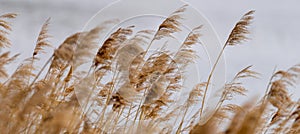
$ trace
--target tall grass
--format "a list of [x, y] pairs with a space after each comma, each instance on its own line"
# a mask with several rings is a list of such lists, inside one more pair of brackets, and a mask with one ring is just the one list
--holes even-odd
[[[195, 27], [187, 36], [175, 53], [170, 52], [163, 47], [154, 52], [148, 52], [154, 41], [173, 37], [173, 33], [181, 31], [182, 21], [186, 6], [183, 6], [169, 16], [159, 25], [157, 30], [150, 30], [134, 31], [134, 26], [119, 28], [114, 32], [98, 47], [101, 32], [107, 27], [107, 22], [89, 31], [79, 32], [69, 36], [53, 53], [41, 68], [35, 64], [43, 55], [46, 51], [45, 47], [51, 46], [50, 37], [48, 30], [50, 19], [46, 20], [40, 31], [32, 56], [25, 59], [10, 76], [6, 66], [16, 59], [18, 55], [10, 55], [9, 51], [0, 53], [0, 76], [2, 80], [0, 84], [0, 127], [1, 133], [108, 133], [170, 133], [213, 134], [218, 133], [231, 134], [282, 133], [295, 134], [300, 133], [300, 103], [290, 97], [289, 91], [296, 83], [300, 74], [300, 65], [296, 65], [287, 70], [276, 71], [271, 78], [264, 96], [260, 100], [250, 99], [246, 104], [238, 105], [233, 99], [238, 96], [247, 96], [247, 89], [242, 85], [245, 80], [259, 77], [259, 73], [252, 70], [252, 66], [245, 67], [238, 72], [233, 79], [225, 84], [223, 92], [211, 117], [204, 117], [203, 112], [205, 105], [210, 105], [205, 100], [217, 64], [225, 49], [232, 49], [227, 47], [240, 45], [247, 39], [248, 29], [253, 19], [253, 11], [248, 12], [237, 22], [219, 54], [219, 58], [214, 63], [207, 80], [194, 83], [194, 87], [186, 98], [179, 100], [173, 97], [184, 89], [181, 82], [186, 78], [182, 75], [187, 66], [199, 58], [193, 47], [200, 44], [202, 26]], [[11, 13], [0, 16], [0, 48], [7, 48], [12, 45], [7, 35], [12, 31], [11, 22], [18, 15]], [[81, 70], [80, 66], [88, 62], [92, 63], [89, 70]], [[205, 123], [200, 124], [201, 118], [209, 118]], [[178, 101], [184, 101], [180, 106], [174, 104]], [[201, 109], [194, 110], [195, 106]]]

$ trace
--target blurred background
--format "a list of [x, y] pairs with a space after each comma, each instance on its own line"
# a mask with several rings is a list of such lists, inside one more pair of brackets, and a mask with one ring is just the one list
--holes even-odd
[[[261, 1], [261, 0], [242, 1], [238, 0], [184, 0], [204, 14], [209, 20], [215, 29], [220, 38], [221, 43], [225, 42], [231, 30], [243, 14], [250, 10], [256, 10], [255, 16], [255, 20], [251, 28], [251, 40], [243, 45], [226, 49], [225, 53], [227, 65], [227, 79], [229, 80], [241, 69], [249, 65], [253, 65], [254, 70], [261, 73], [261, 78], [247, 81], [246, 85], [249, 89], [252, 95], [256, 95], [264, 92], [275, 67], [278, 69], [286, 69], [291, 66], [300, 63], [300, 14], [299, 1], [295, 0], [280, 1], [268, 0]], [[35, 42], [41, 27], [47, 18], [51, 17], [51, 24], [48, 32], [54, 37], [51, 40], [54, 47], [57, 47], [65, 38], [73, 33], [80, 31], [88, 20], [101, 9], [116, 0], [87, 0], [83, 1], [75, 0], [29, 0], [25, 1], [21, 0], [0, 0], [0, 14], [11, 12], [20, 14], [13, 22], [13, 31], [10, 35], [13, 45], [11, 48], [12, 53], [21, 53], [21, 59], [30, 56], [34, 48]], [[12, 70], [15, 68], [9, 68]]]

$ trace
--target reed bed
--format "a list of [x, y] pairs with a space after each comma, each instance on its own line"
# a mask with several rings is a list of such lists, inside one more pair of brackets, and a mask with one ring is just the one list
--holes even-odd
[[[281, 133], [294, 134], [300, 133], [300, 103], [291, 98], [290, 91], [297, 82], [300, 74], [300, 65], [296, 65], [286, 70], [276, 71], [271, 77], [263, 97], [256, 99], [249, 99], [245, 104], [237, 105], [233, 98], [240, 96], [247, 96], [247, 90], [242, 83], [248, 79], [258, 78], [260, 74], [252, 70], [252, 66], [246, 67], [237, 72], [234, 78], [224, 85], [220, 98], [210, 118], [204, 117], [203, 113], [205, 106], [210, 104], [206, 99], [211, 82], [216, 66], [225, 50], [242, 44], [248, 39], [249, 27], [253, 19], [254, 10], [247, 12], [235, 25], [212, 67], [206, 81], [200, 81], [194, 84], [189, 94], [180, 105], [175, 105], [178, 100], [173, 97], [184, 89], [181, 82], [185, 79], [182, 74], [188, 65], [192, 63], [199, 57], [194, 49], [195, 45], [206, 45], [201, 43], [201, 26], [195, 27], [187, 36], [178, 50], [174, 53], [162, 48], [150, 54], [149, 49], [155, 41], [167, 38], [174, 38], [173, 34], [181, 30], [183, 16], [187, 6], [184, 6], [175, 11], [160, 24], [156, 30], [150, 29], [135, 31], [134, 26], [121, 27], [112, 33], [104, 42], [100, 44], [99, 37], [108, 24], [113, 22], [107, 22], [87, 31], [75, 33], [66, 38], [60, 46], [52, 52], [52, 56], [41, 66], [36, 64], [48, 49], [46, 47], [52, 46], [48, 30], [50, 19], [46, 20], [40, 31], [31, 57], [25, 59], [11, 75], [5, 66], [19, 58], [17, 54], [12, 56], [9, 51], [0, 53], [0, 74], [1, 80], [0, 87], [0, 127], [1, 133], [64, 133], [80, 133], [84, 134], [95, 133], [105, 134], [110, 133], [155, 133], [226, 134], [244, 134]], [[9, 48], [12, 44], [7, 35], [12, 31], [12, 22], [17, 15], [13, 13], [0, 15], [0, 48]], [[91, 65], [88, 70], [82, 70], [80, 66], [91, 61]], [[204, 123], [199, 123], [202, 118], [207, 118]], [[196, 111], [193, 107], [199, 107]]]

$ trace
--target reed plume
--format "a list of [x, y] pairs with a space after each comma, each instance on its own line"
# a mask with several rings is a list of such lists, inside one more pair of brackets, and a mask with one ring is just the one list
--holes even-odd
[[134, 28], [134, 26], [130, 26], [126, 28], [120, 28], [112, 34], [110, 36], [103, 44], [98, 50], [98, 51], [94, 60], [94, 67], [96, 67], [100, 66], [100, 70], [102, 68], [106, 68], [110, 69], [110, 67], [111, 61], [115, 55], [115, 54], [122, 43], [127, 40], [127, 36], [131, 35], [133, 31], [132, 32], [132, 28]]
[[253, 15], [255, 11], [254, 10], [250, 10], [252, 11], [247, 12], [240, 20], [235, 26], [231, 32], [225, 44], [226, 45], [233, 46], [241, 44], [244, 41], [248, 39], [247, 35], [250, 33], [248, 29], [254, 17], [253, 16]]
[[11, 46], [11, 42], [10, 41], [7, 37], [10, 31], [12, 31], [11, 25], [12, 24], [7, 21], [8, 19], [12, 19], [16, 18], [17, 14], [13, 13], [6, 13], [8, 14], [4, 14], [0, 16], [0, 48], [6, 47], [10, 47]]
[[209, 74], [207, 81], [207, 85], [204, 91], [204, 94], [203, 99], [201, 105], [202, 105], [200, 111], [200, 116], [202, 116], [203, 110], [204, 107], [205, 109], [205, 103], [208, 87], [209, 89], [210, 82], [215, 70], [220, 59], [223, 54], [224, 51], [227, 46], [233, 46], [238, 45], [247, 39], [247, 35], [249, 32], [248, 28], [251, 23], [252, 19], [253, 21], [253, 16], [254, 11], [253, 10], [248, 12], [239, 20], [241, 21], [237, 22], [235, 26], [232, 30], [223, 47], [216, 60], [214, 63], [210, 73]]
[[38, 36], [38, 38], [36, 42], [36, 45], [34, 49], [33, 56], [34, 57], [40, 52], [42, 52], [43, 54], [44, 47], [50, 47], [51, 45], [49, 41], [48, 40], [49, 37], [51, 37], [48, 33], [48, 29], [50, 21], [50, 18], [48, 18], [45, 23], [44, 23]]
[[182, 30], [180, 28], [181, 24], [180, 20], [183, 19], [182, 14], [186, 9], [187, 5], [184, 5], [175, 11], [161, 23], [155, 35], [154, 40], [159, 40], [166, 37], [172, 37], [172, 35], [171, 34]]

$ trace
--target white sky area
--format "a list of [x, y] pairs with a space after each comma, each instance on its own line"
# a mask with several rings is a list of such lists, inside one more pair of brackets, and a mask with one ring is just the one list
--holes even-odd
[[[251, 40], [240, 46], [227, 48], [225, 53], [227, 65], [227, 77], [229, 81], [237, 71], [249, 65], [253, 65], [253, 69], [262, 74], [259, 79], [249, 81], [245, 84], [249, 89], [252, 95], [263, 93], [266, 88], [269, 79], [276, 65], [278, 69], [286, 69], [291, 66], [300, 63], [300, 25], [300, 2], [296, 0], [288, 0], [284, 1], [276, 0], [253, 0], [249, 1], [233, 0], [186, 0], [188, 3], [201, 12], [207, 17], [215, 29], [220, 38], [220, 42], [224, 42], [231, 30], [243, 14], [250, 10], [256, 10], [255, 16], [255, 20], [251, 28]], [[68, 36], [81, 30], [87, 21], [98, 11], [115, 0], [87, 0], [83, 1], [75, 0], [26, 0], [0, 0], [0, 14], [11, 12], [15, 12], [20, 15], [13, 21], [13, 31], [10, 36], [14, 46], [11, 47], [12, 53], [21, 53], [21, 59], [31, 56], [37, 36], [42, 25], [47, 18], [51, 16], [50, 34], [54, 36], [51, 40], [52, 44], [56, 47]]]

